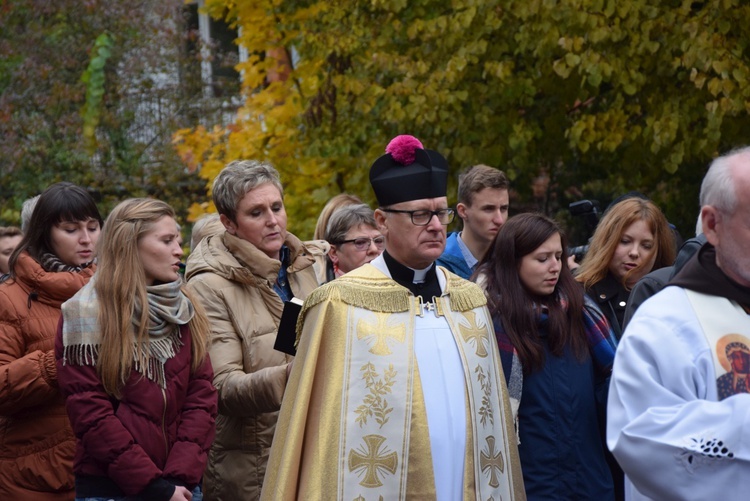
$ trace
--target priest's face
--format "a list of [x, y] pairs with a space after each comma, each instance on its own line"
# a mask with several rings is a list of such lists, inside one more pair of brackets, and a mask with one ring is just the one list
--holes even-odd
[[[410, 214], [401, 212], [388, 212], [378, 209], [374, 213], [380, 231], [386, 238], [386, 249], [391, 256], [403, 265], [415, 269], [423, 269], [431, 265], [444, 251], [446, 239], [446, 227], [440, 222], [436, 216], [432, 216], [426, 225], [415, 225], [412, 221]], [[388, 209], [402, 211], [416, 211], [421, 210], [434, 211], [448, 209], [447, 197], [440, 197], [403, 202], [389, 206]]]

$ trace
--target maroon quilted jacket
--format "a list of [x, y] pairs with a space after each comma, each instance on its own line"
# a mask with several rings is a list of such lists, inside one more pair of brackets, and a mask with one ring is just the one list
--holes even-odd
[[116, 401], [106, 394], [94, 367], [63, 364], [62, 319], [57, 332], [55, 351], [60, 389], [67, 398], [66, 407], [77, 439], [74, 466], [77, 496], [137, 495], [151, 499], [168, 499], [174, 491], [174, 485], [183, 485], [192, 490], [200, 481], [207, 461], [207, 453], [214, 438], [217, 409], [217, 393], [212, 383], [213, 373], [208, 356], [196, 373], [191, 373], [191, 337], [187, 326], [181, 327], [182, 346], [176, 355], [165, 363], [166, 389], [133, 371], [125, 386], [121, 399]]

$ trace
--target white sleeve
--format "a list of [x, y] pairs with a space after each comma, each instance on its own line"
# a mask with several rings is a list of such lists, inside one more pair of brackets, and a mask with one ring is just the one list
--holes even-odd
[[750, 476], [750, 394], [736, 395], [718, 402], [713, 364], [710, 350], [698, 322], [681, 289], [670, 287], [640, 307], [624, 334], [616, 354], [608, 401], [607, 444], [637, 491], [631, 498], [676, 499], [747, 499], [750, 495], [747, 480]]

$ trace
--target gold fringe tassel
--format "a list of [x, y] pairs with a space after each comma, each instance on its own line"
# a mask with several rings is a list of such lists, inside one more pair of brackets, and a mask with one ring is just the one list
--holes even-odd
[[[385, 313], [393, 313], [409, 311], [412, 294], [406, 288], [385, 277], [365, 277], [361, 276], [353, 277], [343, 276], [316, 289], [307, 298], [297, 319], [295, 348], [297, 346], [307, 311], [325, 301], [339, 301], [351, 306], [362, 308]], [[486, 298], [482, 290], [475, 284], [452, 274], [447, 274], [448, 280], [446, 291], [449, 296], [451, 307], [454, 311], [463, 312], [486, 305]]]
[[474, 283], [463, 279], [454, 275], [448, 275], [447, 293], [448, 292], [452, 310], [459, 312], [464, 312], [469, 311], [487, 304], [486, 298], [481, 288]]

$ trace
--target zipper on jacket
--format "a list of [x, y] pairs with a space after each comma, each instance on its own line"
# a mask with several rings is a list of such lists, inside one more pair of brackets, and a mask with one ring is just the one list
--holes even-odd
[[163, 406], [162, 425], [162, 432], [164, 440], [166, 453], [165, 460], [169, 455], [169, 449], [167, 437], [166, 432], [166, 427], [165, 423], [166, 419], [167, 401], [166, 392], [164, 388], [161, 389], [163, 398], [164, 408]]

